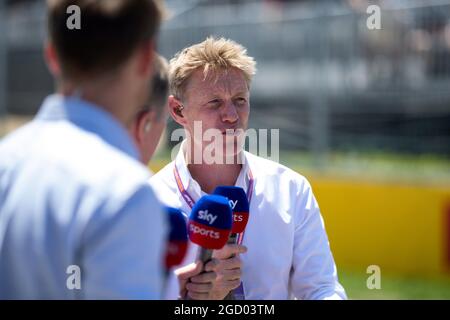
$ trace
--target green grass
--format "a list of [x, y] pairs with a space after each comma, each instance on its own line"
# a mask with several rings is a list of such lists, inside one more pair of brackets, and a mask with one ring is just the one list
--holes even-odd
[[319, 174], [327, 176], [333, 176], [342, 177], [348, 179], [363, 179], [377, 181], [390, 181], [412, 183], [433, 183], [449, 185], [450, 179], [450, 158], [442, 156], [432, 155], [407, 155], [379, 152], [333, 152], [319, 162], [314, 157], [311, 153], [291, 151], [282, 151], [280, 154], [280, 162], [302, 173], [309, 174]]
[[368, 289], [366, 282], [370, 274], [343, 269], [339, 269], [339, 281], [345, 288], [348, 298], [353, 300], [368, 299], [368, 300], [379, 299], [393, 300], [400, 299], [450, 299], [450, 278], [431, 278], [407, 276], [395, 275], [389, 275], [381, 274], [381, 289]]
[[[294, 151], [288, 151], [280, 150], [279, 162], [307, 176], [311, 174], [333, 177], [339, 177], [347, 179], [362, 179], [376, 181], [388, 181], [403, 182], [412, 184], [417, 183], [421, 184], [426, 183], [449, 185], [450, 181], [450, 157], [431, 155], [406, 155], [371, 151], [363, 152], [332, 152], [319, 161], [310, 152]], [[153, 158], [154, 162], [170, 162], [170, 150], [166, 148], [160, 148]]]

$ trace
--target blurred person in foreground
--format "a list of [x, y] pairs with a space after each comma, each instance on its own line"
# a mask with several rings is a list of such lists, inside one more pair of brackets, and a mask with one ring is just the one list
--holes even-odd
[[148, 103], [138, 111], [133, 122], [129, 127], [129, 131], [140, 153], [140, 159], [144, 166], [148, 164], [158, 145], [161, 136], [165, 128], [168, 114], [168, 106], [167, 106], [169, 90], [168, 67], [168, 63], [166, 59], [160, 55], [156, 55], [153, 64], [153, 75], [151, 81], [151, 94]]
[[[160, 24], [162, 12], [159, 4], [149, 0], [94, 1], [90, 0], [47, 0], [49, 39], [45, 48], [46, 61], [57, 83], [56, 93], [46, 98], [34, 120], [3, 139], [0, 144], [0, 299], [161, 299], [163, 287], [163, 255], [167, 228], [162, 208], [146, 181], [149, 175], [148, 171], [139, 161], [139, 153], [128, 131], [137, 113], [148, 101], [154, 54], [155, 38]], [[67, 7], [77, 5], [81, 10], [81, 29], [67, 29]]]
[[196, 259], [197, 245], [190, 243], [189, 251], [182, 266], [174, 272], [167, 298], [224, 299], [232, 291], [236, 299], [346, 299], [345, 291], [338, 281], [336, 268], [329, 244], [320, 210], [309, 183], [304, 177], [284, 166], [243, 151], [243, 143], [248, 123], [250, 108], [250, 84], [255, 71], [255, 60], [247, 54], [245, 48], [231, 40], [209, 38], [204, 41], [181, 50], [170, 62], [170, 82], [169, 111], [173, 119], [185, 129], [187, 138], [182, 142], [177, 158], [152, 177], [150, 182], [161, 201], [189, 213], [192, 206], [201, 196], [211, 193], [218, 186], [237, 186], [246, 190], [250, 205], [250, 217], [244, 233], [240, 235], [238, 244], [226, 245], [223, 249], [214, 251], [212, 260], [204, 265]]

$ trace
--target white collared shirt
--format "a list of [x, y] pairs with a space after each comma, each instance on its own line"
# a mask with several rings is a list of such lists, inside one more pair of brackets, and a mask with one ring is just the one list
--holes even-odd
[[[249, 182], [247, 173], [250, 168], [254, 179], [254, 188], [250, 206], [250, 215], [242, 243], [248, 248], [247, 253], [241, 255], [242, 267], [242, 277], [245, 299], [318, 299], [346, 299], [345, 291], [338, 281], [336, 268], [318, 205], [308, 181], [302, 176], [287, 167], [251, 154], [244, 151], [242, 169], [235, 185], [246, 190]], [[150, 179], [150, 183], [161, 201], [167, 205], [178, 208], [189, 214], [191, 210], [179, 191], [173, 172], [175, 164], [184, 187], [195, 201], [205, 194], [190, 174], [184, 158], [184, 141], [175, 160], [170, 163]], [[187, 254], [181, 266], [195, 262], [198, 246], [191, 243]], [[166, 297], [175, 300], [178, 296], [178, 283], [173, 274]]]

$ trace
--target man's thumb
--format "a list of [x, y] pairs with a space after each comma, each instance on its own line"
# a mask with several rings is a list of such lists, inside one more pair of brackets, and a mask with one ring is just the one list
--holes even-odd
[[203, 263], [200, 261], [196, 261], [184, 267], [180, 268], [175, 271], [176, 274], [180, 280], [187, 280], [191, 277], [195, 276], [201, 273], [203, 269]]

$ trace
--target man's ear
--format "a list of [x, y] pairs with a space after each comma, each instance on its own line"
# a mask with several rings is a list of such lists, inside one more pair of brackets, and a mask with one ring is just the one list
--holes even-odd
[[183, 126], [186, 124], [186, 119], [184, 115], [184, 108], [181, 102], [176, 98], [172, 95], [170, 95], [168, 99], [168, 102], [169, 112], [173, 119], [179, 124]]
[[142, 75], [147, 76], [151, 74], [153, 69], [154, 49], [154, 45], [152, 41], [147, 42], [141, 46], [141, 48], [139, 52], [138, 69], [139, 74]]
[[135, 132], [136, 139], [139, 144], [140, 144], [144, 141], [145, 137], [148, 132], [151, 125], [152, 117], [152, 112], [147, 112], [138, 118], [136, 125]]
[[52, 42], [48, 40], [45, 44], [44, 49], [44, 57], [48, 68], [51, 74], [56, 78], [60, 78], [61, 74], [61, 70], [59, 60], [57, 55], [56, 50]]

